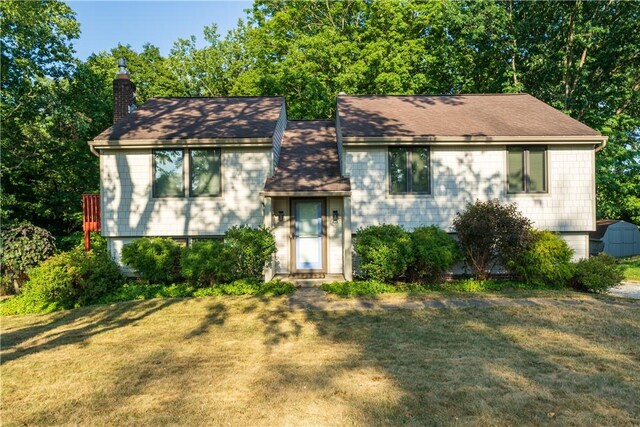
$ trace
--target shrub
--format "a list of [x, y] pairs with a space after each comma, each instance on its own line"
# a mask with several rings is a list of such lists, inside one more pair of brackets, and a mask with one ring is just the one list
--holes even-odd
[[468, 278], [439, 284], [434, 290], [457, 292], [479, 293], [486, 292], [498, 292], [508, 290], [526, 290], [545, 289], [545, 285], [538, 283], [528, 283], [511, 281], [487, 279], [485, 280], [478, 280], [474, 278]]
[[145, 237], [136, 240], [124, 246], [122, 252], [122, 260], [124, 264], [134, 269], [139, 273], [141, 277], [151, 283], [169, 284], [180, 280], [180, 269], [181, 247], [176, 241], [170, 238], [151, 238]]
[[121, 286], [124, 279], [115, 263], [106, 253], [86, 252], [80, 248], [75, 250], [61, 253], [45, 261], [41, 265], [30, 270], [28, 274], [30, 280], [25, 284], [22, 294], [17, 297], [3, 310], [6, 314], [9, 306], [14, 314], [47, 312], [81, 306], [97, 302], [106, 295], [115, 291]]
[[54, 254], [55, 250], [55, 241], [52, 235], [45, 229], [29, 224], [23, 224], [10, 229], [2, 233], [2, 253], [1, 257], [2, 273], [11, 284], [16, 292], [20, 292], [21, 288], [28, 279], [27, 273], [29, 269], [34, 267]]
[[229, 260], [223, 255], [224, 249], [223, 241], [212, 239], [195, 241], [192, 246], [183, 249], [180, 263], [182, 276], [191, 283], [203, 286], [210, 286], [216, 283], [224, 282], [229, 275]]
[[387, 293], [392, 293], [400, 291], [395, 286], [374, 280], [368, 280], [364, 281], [347, 281], [322, 284], [321, 289], [327, 292], [343, 296], [372, 295]]
[[100, 299], [99, 303], [111, 303], [134, 300], [142, 300], [156, 298], [180, 298], [189, 297], [194, 294], [194, 289], [186, 284], [173, 284], [169, 285], [155, 284], [149, 284], [138, 282], [127, 283], [115, 292], [107, 295]]
[[531, 222], [518, 211], [515, 204], [502, 205], [497, 199], [484, 202], [478, 200], [474, 204], [469, 203], [464, 213], [457, 213], [453, 222], [461, 248], [467, 262], [472, 269], [476, 279], [481, 280], [486, 279], [498, 262], [505, 266], [512, 260], [522, 256], [529, 246], [532, 239]]
[[454, 239], [444, 231], [435, 226], [416, 227], [410, 234], [411, 243], [414, 260], [408, 268], [410, 279], [423, 283], [439, 281], [444, 273], [450, 269], [456, 261], [460, 260], [460, 254], [458, 246]]
[[285, 295], [293, 293], [297, 289], [293, 283], [280, 280], [281, 279], [274, 279], [262, 284], [259, 290], [258, 295], [273, 296]]
[[597, 256], [581, 260], [575, 265], [574, 286], [581, 290], [597, 293], [603, 293], [612, 287], [619, 285], [624, 276], [619, 266], [614, 258], [605, 254], [599, 254]]
[[405, 273], [412, 260], [410, 235], [402, 227], [394, 225], [384, 224], [358, 229], [354, 247], [355, 251], [358, 256], [359, 268], [365, 278], [382, 282], [400, 279]]
[[219, 285], [207, 288], [199, 289], [194, 292], [194, 296], [198, 297], [209, 296], [232, 295], [266, 295], [275, 296], [289, 294], [295, 291], [295, 287], [292, 283], [283, 281], [276, 279], [263, 283], [258, 280], [252, 279], [240, 279], [231, 283]]
[[532, 230], [532, 241], [529, 248], [517, 258], [513, 257], [508, 266], [510, 270], [515, 271], [526, 283], [540, 283], [555, 287], [565, 287], [574, 275], [574, 267], [571, 261], [574, 252], [562, 238], [556, 232]]
[[263, 271], [267, 263], [271, 260], [273, 255], [276, 251], [275, 239], [270, 229], [264, 227], [254, 228], [247, 226], [234, 226], [225, 232], [224, 243], [224, 257], [228, 264], [229, 280], [235, 280], [243, 278], [249, 278], [261, 280], [263, 276]]

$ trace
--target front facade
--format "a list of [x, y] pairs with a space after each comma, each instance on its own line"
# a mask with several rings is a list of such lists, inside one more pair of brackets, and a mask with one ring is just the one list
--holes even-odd
[[278, 250], [265, 275], [334, 274], [350, 279], [353, 273], [352, 241], [360, 227], [384, 223], [397, 224], [409, 229], [423, 225], [436, 225], [450, 233], [455, 213], [463, 210], [469, 201], [495, 199], [514, 203], [537, 227], [559, 232], [574, 250], [576, 259], [589, 256], [589, 232], [595, 229], [595, 153], [607, 140], [600, 134], [526, 94], [492, 95], [410, 96], [338, 96], [335, 121], [288, 121], [283, 97], [199, 98], [156, 98], [124, 117], [89, 143], [91, 148], [100, 157], [102, 234], [107, 238], [112, 255], [119, 261], [122, 245], [142, 236], [164, 236], [185, 240], [220, 237], [232, 225], [266, 226], [273, 229]]

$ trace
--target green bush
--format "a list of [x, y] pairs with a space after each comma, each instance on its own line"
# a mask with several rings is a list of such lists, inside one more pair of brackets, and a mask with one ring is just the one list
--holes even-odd
[[398, 280], [402, 277], [413, 260], [412, 254], [411, 239], [408, 233], [400, 226], [385, 224], [358, 229], [354, 247], [356, 253], [358, 257], [359, 269], [365, 278], [381, 282]]
[[156, 284], [150, 284], [138, 282], [129, 282], [115, 292], [105, 296], [99, 300], [100, 303], [111, 303], [135, 300], [143, 300], [157, 298], [181, 298], [193, 296], [194, 292], [194, 288], [186, 284], [172, 284], [168, 285]]
[[182, 276], [193, 284], [201, 286], [210, 286], [214, 284], [226, 281], [229, 276], [229, 261], [224, 255], [224, 242], [220, 240], [210, 239], [193, 242], [192, 247], [187, 247], [183, 249], [180, 263]]
[[207, 296], [236, 295], [255, 295], [276, 296], [289, 294], [295, 291], [295, 287], [292, 283], [276, 279], [264, 283], [258, 280], [252, 279], [240, 279], [230, 283], [219, 285], [207, 288], [199, 289], [194, 292], [194, 296], [198, 297]]
[[236, 280], [244, 278], [250, 278], [258, 280], [263, 279], [263, 272], [265, 267], [276, 251], [275, 239], [270, 229], [264, 227], [254, 228], [247, 226], [234, 226], [225, 232], [224, 243], [224, 258], [228, 264], [229, 280]]
[[343, 296], [375, 295], [379, 294], [400, 292], [401, 290], [392, 285], [374, 280], [366, 280], [364, 281], [347, 281], [327, 283], [321, 285], [321, 289], [327, 292]]
[[481, 280], [488, 278], [496, 264], [508, 265], [510, 261], [519, 258], [527, 249], [532, 241], [531, 222], [519, 212], [515, 204], [501, 204], [497, 199], [484, 202], [478, 200], [474, 204], [469, 203], [464, 212], [456, 214], [453, 223], [463, 253], [468, 264], [472, 269], [476, 279]]
[[509, 269], [517, 274], [527, 283], [541, 283], [553, 287], [566, 287], [574, 274], [574, 267], [571, 261], [574, 252], [562, 238], [556, 232], [532, 230], [532, 234], [533, 240], [528, 249], [518, 257], [513, 257], [508, 266]]
[[97, 302], [107, 295], [116, 291], [122, 284], [124, 279], [115, 263], [106, 253], [86, 252], [80, 248], [75, 250], [61, 253], [50, 258], [28, 272], [29, 279], [20, 295], [12, 299], [1, 311], [5, 314], [20, 314], [46, 312], [82, 306]]
[[454, 239], [444, 231], [435, 226], [422, 226], [414, 229], [410, 234], [412, 250], [414, 258], [408, 269], [408, 274], [412, 281], [417, 281], [423, 283], [431, 283], [440, 281], [444, 273], [448, 271], [461, 256], [458, 246]]
[[480, 280], [473, 278], [469, 278], [442, 283], [432, 288], [434, 290], [452, 292], [466, 292], [471, 293], [494, 292], [499, 292], [507, 290], [527, 290], [546, 289], [545, 284], [535, 283], [528, 283], [513, 281], [485, 279], [487, 280]]
[[170, 238], [153, 238], [146, 237], [135, 240], [124, 246], [122, 252], [122, 260], [124, 264], [132, 268], [144, 279], [151, 283], [169, 284], [179, 281], [181, 277], [180, 270], [181, 246], [174, 240]]
[[29, 224], [23, 224], [12, 228], [2, 233], [2, 254], [0, 258], [3, 280], [8, 289], [7, 282], [11, 283], [15, 292], [20, 292], [23, 285], [28, 279], [27, 271], [36, 266], [54, 254], [56, 249], [55, 244], [55, 240], [51, 234], [45, 229]]
[[262, 284], [259, 290], [258, 295], [273, 296], [285, 295], [293, 293], [297, 289], [293, 283], [280, 280], [281, 279], [274, 279]]
[[580, 260], [575, 266], [575, 274], [573, 280], [574, 286], [580, 290], [597, 293], [604, 293], [609, 289], [620, 284], [624, 277], [620, 267], [614, 258], [605, 254], [596, 255], [598, 256]]

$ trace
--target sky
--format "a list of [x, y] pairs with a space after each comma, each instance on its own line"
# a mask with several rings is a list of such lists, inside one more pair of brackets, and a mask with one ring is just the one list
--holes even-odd
[[192, 35], [196, 35], [199, 47], [204, 45], [202, 31], [205, 25], [218, 24], [218, 32], [224, 37], [229, 29], [234, 28], [239, 18], [245, 18], [244, 10], [251, 7], [252, 1], [108, 1], [72, 0], [66, 2], [76, 13], [76, 18], [80, 25], [81, 33], [79, 38], [73, 41], [77, 58], [84, 60], [93, 53], [109, 50], [119, 44], [129, 45], [137, 52], [141, 51], [144, 44], [149, 43], [159, 47], [161, 54], [167, 55], [177, 38], [187, 38]]

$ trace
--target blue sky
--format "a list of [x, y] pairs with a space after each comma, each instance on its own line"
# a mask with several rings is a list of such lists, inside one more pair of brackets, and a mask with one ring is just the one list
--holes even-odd
[[244, 10], [251, 7], [252, 1], [101, 1], [77, 0], [66, 2], [76, 13], [76, 18], [81, 26], [81, 37], [73, 42], [78, 58], [84, 60], [92, 53], [111, 49], [119, 44], [129, 45], [136, 51], [141, 51], [143, 44], [148, 42], [159, 47], [161, 54], [167, 55], [175, 39], [196, 35], [200, 47], [204, 44], [202, 30], [205, 25], [217, 24], [219, 33], [224, 36], [228, 30], [234, 28], [239, 18], [245, 18]]

